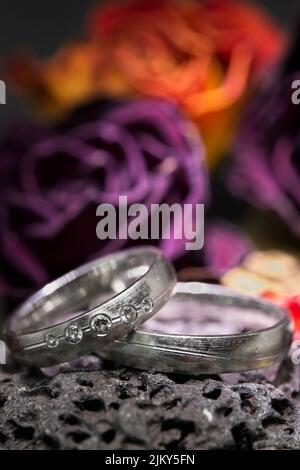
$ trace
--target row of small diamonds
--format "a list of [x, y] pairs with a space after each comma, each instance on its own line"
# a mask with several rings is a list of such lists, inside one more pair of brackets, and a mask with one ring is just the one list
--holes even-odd
[[[90, 320], [90, 330], [97, 336], [106, 336], [112, 328], [112, 322], [109, 316], [105, 314], [98, 314]], [[66, 328], [64, 334], [66, 341], [72, 344], [77, 344], [83, 339], [83, 331], [75, 322]], [[132, 305], [128, 305], [124, 306], [121, 312], [121, 319], [126, 324], [133, 324], [137, 319], [139, 310]], [[54, 348], [58, 346], [59, 342], [55, 333], [47, 332], [44, 339], [49, 348]], [[141, 303], [140, 308], [142, 310], [147, 314], [151, 313], [153, 306], [152, 300], [148, 297], [145, 297]]]

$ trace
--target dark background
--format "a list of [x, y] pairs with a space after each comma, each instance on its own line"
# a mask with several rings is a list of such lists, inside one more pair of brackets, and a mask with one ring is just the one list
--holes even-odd
[[[79, 35], [83, 28], [85, 16], [92, 5], [99, 4], [99, 0], [71, 0], [67, 1], [39, 0], [1, 0], [0, 13], [0, 62], [11, 52], [19, 48], [30, 48], [38, 55], [42, 57], [52, 53], [66, 40]], [[255, 3], [261, 4], [272, 13], [274, 17], [288, 28], [293, 24], [296, 10], [299, 5], [298, 0], [255, 0]], [[8, 94], [6, 105], [0, 105], [0, 131], [15, 117], [29, 112], [22, 101]], [[0, 67], [0, 79], [3, 78], [3, 71]]]

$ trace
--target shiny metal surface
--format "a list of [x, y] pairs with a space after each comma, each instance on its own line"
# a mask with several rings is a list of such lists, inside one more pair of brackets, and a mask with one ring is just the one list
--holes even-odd
[[174, 305], [180, 299], [182, 307], [182, 316], [184, 316], [186, 307], [191, 297], [197, 300], [200, 314], [204, 303], [213, 304], [220, 307], [218, 314], [222, 316], [222, 307], [231, 306], [240, 309], [241, 316], [251, 309], [250, 316], [254, 315], [256, 310], [260, 321], [262, 312], [272, 319], [272, 326], [254, 331], [248, 331], [243, 333], [219, 335], [186, 335], [150, 332], [140, 330], [130, 333], [128, 337], [114, 342], [104, 349], [98, 351], [99, 355], [119, 363], [141, 369], [168, 372], [197, 375], [202, 374], [216, 374], [230, 372], [241, 372], [270, 366], [281, 361], [288, 351], [291, 340], [291, 326], [287, 311], [268, 302], [249, 297], [242, 296], [226, 288], [216, 285], [212, 285], [190, 282], [192, 283], [177, 283], [175, 296], [168, 302]]
[[120, 252], [97, 260], [80, 267], [44, 287], [17, 309], [9, 319], [5, 331], [6, 340], [14, 356], [28, 364], [38, 366], [47, 366], [65, 362], [101, 349], [110, 342], [125, 335], [157, 312], [169, 299], [176, 283], [176, 275], [172, 267], [157, 248], [145, 247]]

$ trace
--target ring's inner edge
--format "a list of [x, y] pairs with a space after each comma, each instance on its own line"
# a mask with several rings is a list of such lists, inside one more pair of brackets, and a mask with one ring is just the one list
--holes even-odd
[[148, 272], [155, 259], [155, 253], [150, 251], [137, 254], [131, 254], [125, 257], [102, 259], [71, 272], [62, 278], [46, 286], [24, 304], [12, 315], [8, 328], [16, 334], [24, 334], [42, 328], [46, 328], [77, 317], [83, 312], [101, 304], [131, 286], [144, 275]]
[[216, 288], [216, 292], [191, 292], [180, 291], [180, 284], [179, 282], [176, 294], [159, 312], [141, 326], [141, 330], [148, 332], [185, 335], [199, 335], [203, 336], [216, 335], [238, 334], [262, 330], [272, 327], [285, 318], [284, 311], [274, 305], [262, 302], [253, 298], [244, 298], [238, 295], [222, 295], [221, 291], [217, 292], [219, 286], [211, 286], [212, 291]]

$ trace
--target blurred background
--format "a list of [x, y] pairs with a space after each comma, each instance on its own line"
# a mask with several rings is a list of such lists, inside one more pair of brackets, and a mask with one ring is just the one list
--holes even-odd
[[[291, 104], [291, 84], [300, 74], [300, 40], [298, 24], [298, 2], [277, 0], [152, 0], [47, 2], [10, 0], [2, 3], [0, 10], [0, 78], [8, 82], [7, 105], [0, 105], [0, 131], [4, 136], [0, 146], [0, 295], [19, 301], [50, 280], [94, 257], [132, 246], [134, 240], [99, 240], [96, 236], [96, 209], [101, 202], [117, 205], [119, 195], [129, 195], [134, 203], [205, 203], [205, 248], [194, 253], [185, 251], [184, 240], [169, 239], [155, 242], [175, 265], [180, 279], [218, 282], [247, 294], [277, 296], [275, 301], [290, 301], [300, 327], [300, 181], [300, 107]], [[22, 123], [5, 133], [4, 129], [18, 119]], [[83, 136], [81, 126], [89, 131], [89, 137]]]
[[[72, 38], [82, 30], [85, 16], [93, 5], [114, 3], [110, 1], [104, 2], [92, 0], [74, 0], [67, 2], [28, 0], [21, 2], [17, 0], [1, 1], [0, 28], [0, 58], [21, 47], [32, 49], [40, 57], [46, 57], [51, 54], [64, 42]], [[279, 22], [287, 28], [292, 27], [298, 6], [294, 0], [256, 0], [251, 2], [263, 6]], [[7, 106], [0, 106], [0, 129], [18, 115], [28, 115], [30, 111], [23, 101], [8, 93]]]

